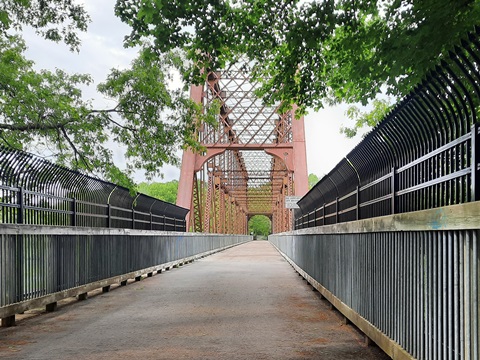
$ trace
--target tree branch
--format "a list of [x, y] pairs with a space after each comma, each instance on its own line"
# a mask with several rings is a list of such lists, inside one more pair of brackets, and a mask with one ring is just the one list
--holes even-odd
[[69, 123], [71, 122], [61, 122], [63, 123], [45, 124], [40, 123], [20, 124], [1, 124], [0, 122], [0, 129], [6, 130], [17, 131], [41, 130], [55, 130], [63, 127]]
[[90, 172], [93, 172], [93, 170], [86, 159], [83, 155], [77, 148], [76, 146], [70, 138], [67, 133], [64, 127], [62, 125], [60, 128], [63, 134], [70, 146], [73, 150], [75, 155], [75, 160], [78, 164], [79, 161], [77, 157], [77, 155], [78, 155], [86, 167]]
[[[105, 113], [120, 113], [124, 114], [127, 112], [117, 110], [119, 106], [118, 104], [116, 107], [112, 109], [102, 110], [92, 110], [88, 113], [91, 114], [96, 113], [100, 114]], [[123, 125], [116, 121], [110, 117], [108, 117], [107, 120], [117, 126], [123, 129], [131, 131], [134, 133], [139, 131], [136, 128]]]
[[0, 131], [0, 137], [3, 141], [5, 143], [9, 146], [8, 147], [14, 148], [14, 147], [4, 136], [3, 131]]

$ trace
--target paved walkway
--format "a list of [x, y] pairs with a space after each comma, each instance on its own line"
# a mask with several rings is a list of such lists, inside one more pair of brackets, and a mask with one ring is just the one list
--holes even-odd
[[339, 314], [329, 308], [326, 300], [321, 300], [267, 241], [255, 241], [217, 254], [184, 266], [126, 286], [113, 288], [109, 293], [90, 295], [88, 300], [81, 302], [71, 301], [53, 313], [42, 313], [17, 322], [17, 327], [0, 329], [0, 359], [233, 359], [388, 359], [378, 348], [365, 346], [362, 335], [350, 325], [344, 325]]

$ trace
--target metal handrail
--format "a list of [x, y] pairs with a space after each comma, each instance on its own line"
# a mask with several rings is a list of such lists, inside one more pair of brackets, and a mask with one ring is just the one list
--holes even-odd
[[[186, 231], [185, 218], [188, 210], [143, 194], [137, 194], [134, 198], [127, 189], [56, 165], [34, 155], [0, 145], [0, 223], [65, 226], [128, 228], [156, 230], [163, 230], [167, 227], [173, 228], [177, 231]], [[150, 221], [134, 218], [138, 216], [150, 216]], [[157, 217], [161, 217], [163, 221], [152, 221]], [[145, 209], [149, 210], [148, 214]]]
[[[420, 210], [480, 200], [480, 170], [478, 158], [480, 153], [480, 134], [476, 130], [479, 126], [476, 112], [480, 105], [480, 26], [473, 31], [432, 70], [418, 86], [409, 94], [343, 159], [298, 202], [300, 208], [295, 211], [295, 227], [316, 226], [320, 218], [324, 225]], [[311, 214], [322, 207], [324, 213], [321, 217], [310, 220]], [[355, 193], [357, 198], [354, 207], [352, 197]]]

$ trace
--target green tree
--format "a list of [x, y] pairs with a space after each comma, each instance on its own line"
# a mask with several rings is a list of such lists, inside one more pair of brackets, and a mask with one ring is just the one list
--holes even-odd
[[45, 38], [57, 42], [62, 41], [69, 46], [71, 50], [79, 50], [80, 41], [77, 31], [86, 31], [90, 18], [82, 6], [71, 0], [57, 0], [53, 1], [39, 0], [2, 0], [0, 11], [0, 36], [5, 37], [10, 29], [22, 30], [22, 26], [28, 25], [35, 29], [36, 33]]
[[[197, 127], [201, 121], [213, 121], [214, 113], [203, 113], [201, 107], [193, 102], [182, 89], [170, 90], [167, 86], [172, 69], [182, 64], [182, 58], [175, 54], [168, 54], [159, 59], [148, 55], [148, 51], [141, 51], [128, 69], [122, 71], [113, 69], [105, 81], [98, 86], [100, 93], [117, 101], [116, 105], [107, 109], [94, 109], [90, 101], [82, 99], [81, 86], [91, 82], [90, 76], [82, 74], [71, 75], [59, 70], [55, 72], [43, 71], [38, 72], [33, 69], [33, 63], [24, 58], [25, 44], [18, 36], [0, 37], [0, 141], [12, 147], [27, 150], [34, 150], [53, 155], [60, 164], [76, 169], [86, 170], [103, 178], [132, 188], [133, 184], [128, 175], [136, 169], [144, 169], [148, 178], [159, 174], [161, 166], [166, 163], [178, 164], [176, 153], [180, 146], [188, 146], [196, 149], [200, 148], [195, 136]], [[128, 165], [126, 171], [120, 171], [114, 164], [110, 141], [123, 145]]]
[[[364, 104], [375, 97], [381, 88], [395, 98], [410, 90], [424, 75], [480, 18], [480, 0], [335, 0], [313, 1], [288, 0], [163, 1], [116, 1], [115, 13], [133, 29], [124, 41], [126, 46], [139, 46], [143, 49], [132, 63], [131, 68], [123, 71], [114, 70], [98, 88], [101, 93], [116, 100], [116, 105], [108, 109], [94, 109], [91, 102], [82, 98], [81, 88], [92, 81], [89, 75], [33, 70], [33, 63], [24, 57], [25, 45], [19, 36], [11, 35], [13, 30], [21, 30], [21, 26], [32, 26], [42, 37], [67, 44], [72, 50], [78, 50], [80, 42], [78, 32], [86, 30], [89, 18], [83, 7], [70, 0], [4, 0], [0, 12], [0, 142], [16, 148], [35, 150], [55, 157], [59, 163], [73, 168], [86, 170], [103, 178], [133, 188], [130, 173], [136, 169], [144, 169], [149, 177], [156, 176], [164, 163], [178, 163], [175, 153], [179, 147], [191, 147], [197, 151], [202, 150], [194, 134], [203, 121], [214, 121], [219, 109], [217, 103], [204, 114], [201, 108], [189, 100], [185, 88], [172, 89], [168, 87], [170, 73], [175, 70], [182, 74], [186, 84], [203, 82], [208, 70], [222, 67], [245, 56], [254, 78], [262, 84], [258, 92], [268, 102], [281, 101], [285, 109], [294, 103], [301, 105], [299, 114], [308, 107], [318, 108], [327, 103], [346, 102]], [[111, 140], [125, 147], [128, 168], [122, 172], [113, 162]]]
[[372, 108], [368, 110], [362, 111], [357, 105], [352, 105], [347, 109], [346, 114], [347, 118], [355, 122], [352, 127], [342, 127], [339, 131], [349, 138], [352, 138], [357, 135], [358, 131], [362, 129], [368, 129], [372, 128], [385, 118], [388, 113], [392, 108], [392, 104], [390, 99], [374, 99], [372, 102]]
[[318, 181], [319, 181], [319, 177], [316, 175], [312, 173], [308, 175], [308, 187], [309, 189], [313, 188]]
[[263, 215], [255, 215], [249, 219], [248, 224], [249, 233], [253, 233], [252, 232], [256, 235], [264, 236], [264, 237], [268, 236], [271, 232], [271, 222], [269, 218], [267, 216]]
[[253, 76], [263, 84], [259, 92], [268, 101], [280, 101], [286, 106], [295, 102], [304, 110], [308, 107], [321, 108], [324, 104], [341, 102], [366, 104], [384, 88], [387, 94], [395, 97], [405, 95], [447, 51], [480, 20], [480, 0], [392, 0], [326, 0], [322, 1], [278, 0], [184, 1], [168, 1], [116, 2], [116, 14], [133, 29], [125, 42], [128, 46], [140, 44], [148, 40], [154, 52], [160, 54], [175, 48], [184, 49], [192, 64], [184, 74], [187, 81], [201, 82], [206, 74], [205, 69], [217, 69], [246, 55], [253, 63]]
[[139, 192], [173, 204], [177, 203], [176, 202], [178, 190], [178, 180], [174, 180], [169, 182], [163, 183], [147, 183], [143, 182], [138, 184], [137, 191]]

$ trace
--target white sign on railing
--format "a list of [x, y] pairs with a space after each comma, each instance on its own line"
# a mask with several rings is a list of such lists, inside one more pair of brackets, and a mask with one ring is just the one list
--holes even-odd
[[301, 198], [301, 196], [286, 196], [285, 199], [285, 207], [288, 209], [298, 209], [299, 207], [297, 204], [297, 203]]

